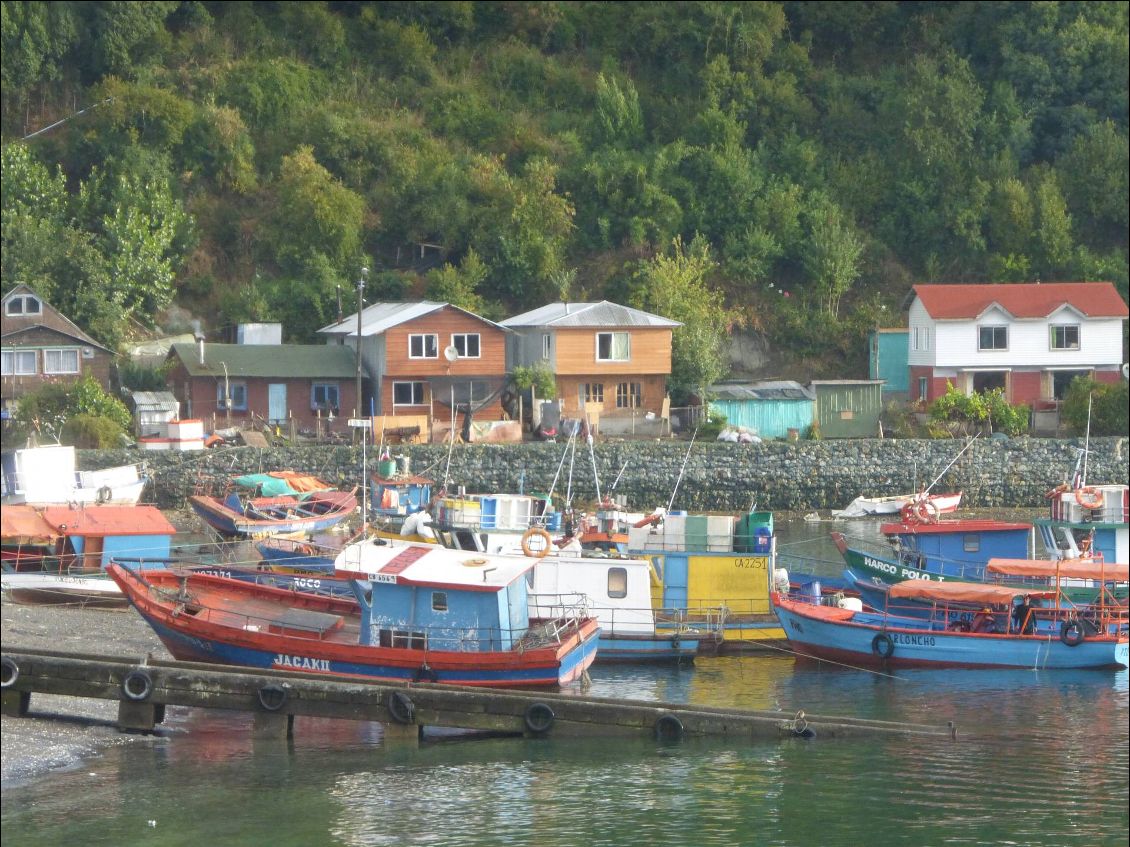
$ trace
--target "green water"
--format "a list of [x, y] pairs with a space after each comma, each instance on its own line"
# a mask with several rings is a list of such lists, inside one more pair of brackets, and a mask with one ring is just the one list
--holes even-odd
[[[426, 845], [588, 847], [607, 845], [1046, 845], [1127, 845], [1130, 772], [1130, 678], [1128, 672], [904, 671], [893, 677], [810, 664], [782, 656], [700, 658], [692, 670], [595, 666], [588, 694], [749, 708], [803, 709], [809, 712], [930, 723], [956, 722], [957, 742], [897, 737], [663, 744], [648, 740], [470, 739], [450, 733], [430, 736], [418, 750], [384, 743], [380, 724], [298, 719], [290, 743], [252, 740], [248, 715], [169, 709], [168, 735], [105, 751], [69, 769], [3, 791], [3, 843], [45, 845]], [[826, 526], [780, 528], [784, 540], [824, 533]]]

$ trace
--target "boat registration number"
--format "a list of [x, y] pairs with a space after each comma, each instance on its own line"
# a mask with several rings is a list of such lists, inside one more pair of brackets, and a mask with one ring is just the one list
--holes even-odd
[[753, 569], [766, 570], [768, 566], [768, 557], [738, 557], [735, 561], [735, 567], [742, 569]]

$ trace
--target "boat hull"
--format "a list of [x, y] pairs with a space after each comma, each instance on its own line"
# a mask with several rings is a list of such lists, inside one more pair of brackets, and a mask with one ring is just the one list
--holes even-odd
[[251, 517], [228, 508], [213, 497], [194, 495], [189, 497], [190, 505], [199, 517], [219, 532], [229, 536], [263, 537], [271, 535], [305, 532], [314, 533], [330, 529], [349, 516], [356, 507], [356, 498], [343, 500], [325, 513], [274, 519], [262, 519]]
[[[1123, 668], [1129, 666], [1127, 636], [1125, 630], [1118, 636], [1092, 636], [1073, 646], [1052, 635], [989, 634], [957, 632], [928, 628], [915, 621], [904, 619], [883, 625], [881, 616], [861, 614], [777, 598], [775, 607], [792, 649], [799, 655], [864, 666], [899, 667], [1021, 668], [1049, 669], [1058, 668], [1083, 669]], [[877, 652], [876, 639], [890, 638], [891, 654], [884, 658]], [[884, 642], [880, 641], [878, 649], [885, 650]]]

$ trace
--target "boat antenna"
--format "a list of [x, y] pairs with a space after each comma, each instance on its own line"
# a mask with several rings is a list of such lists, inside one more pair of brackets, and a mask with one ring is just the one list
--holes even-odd
[[972, 445], [975, 440], [979, 437], [980, 433], [975, 433], [966, 444], [953, 458], [923, 491], [923, 494], [927, 494], [940, 480], [944, 475], [956, 462], [959, 457]]
[[575, 463], [576, 429], [570, 439], [570, 461], [567, 482], [567, 489], [565, 506], [568, 509], [572, 507], [572, 491], [573, 471]]
[[565, 460], [569, 453], [569, 450], [573, 440], [573, 433], [571, 433], [565, 444], [565, 446], [550, 488], [550, 496], [552, 497], [561, 474]]
[[446, 492], [449, 479], [450, 466], [455, 440], [455, 434], [456, 412], [454, 397], [454, 384], [451, 387], [451, 409], [452, 411], [449, 448], [442, 487], [441, 485], [442, 490]]
[[629, 463], [626, 459], [609, 490], [609, 494], [615, 490], [621, 478]]
[[600, 481], [595, 458], [594, 441], [588, 416], [586, 411], [585, 420], [586, 438], [589, 450], [593, 472], [596, 497], [597, 504], [601, 502]]
[[1087, 468], [1089, 449], [1089, 441], [1093, 396], [1093, 392], [1088, 394], [1088, 407], [1087, 424], [1084, 447], [1083, 460], [1083, 469], [1080, 487], [1086, 487]]
[[680, 483], [683, 477], [688, 460], [699, 428], [696, 426], [685, 456], [668, 505], [667, 511], [670, 512]]

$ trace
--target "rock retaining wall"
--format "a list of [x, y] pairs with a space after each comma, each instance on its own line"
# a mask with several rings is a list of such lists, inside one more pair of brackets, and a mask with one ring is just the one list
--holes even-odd
[[[933, 491], [964, 491], [964, 506], [1018, 508], [1043, 506], [1047, 490], [1069, 478], [1082, 440], [1024, 439], [979, 440], [954, 461], [962, 444], [947, 440], [843, 440], [741, 444], [697, 441], [688, 452], [688, 442], [675, 440], [606, 442], [593, 446], [601, 492], [606, 492], [624, 468], [614, 494], [624, 496], [629, 508], [642, 511], [673, 502], [672, 508], [693, 511], [741, 511], [752, 506], [777, 511], [842, 508], [861, 493], [873, 496], [906, 493], [941, 476]], [[277, 447], [266, 449], [244, 447], [189, 453], [130, 451], [79, 451], [79, 465], [83, 470], [146, 461], [155, 481], [144, 498], [164, 508], [180, 508], [202, 479], [284, 468], [305, 471], [347, 487], [360, 482], [361, 448], [345, 446]], [[458, 445], [450, 452], [449, 491], [462, 486], [470, 492], [552, 491], [564, 495], [572, 468], [572, 498], [578, 503], [595, 498], [593, 463], [587, 444], [578, 444], [572, 457], [561, 442], [497, 445]], [[1128, 483], [1127, 438], [1092, 438], [1086, 478], [1093, 482]], [[393, 448], [393, 455], [407, 455], [412, 471], [443, 481], [449, 453], [444, 445], [406, 445]], [[377, 468], [377, 450], [368, 450], [369, 472]]]

